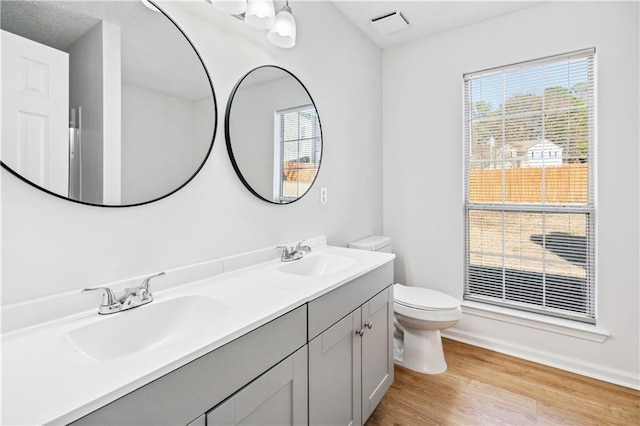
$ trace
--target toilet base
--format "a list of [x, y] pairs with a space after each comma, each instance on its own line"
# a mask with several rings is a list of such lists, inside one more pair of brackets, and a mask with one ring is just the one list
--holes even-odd
[[439, 374], [444, 373], [447, 369], [447, 365], [444, 356], [441, 337], [440, 330], [429, 330], [413, 329], [410, 331], [404, 330], [394, 333], [394, 340], [402, 338], [402, 342], [394, 342], [394, 362], [397, 364], [418, 372], [428, 374]]

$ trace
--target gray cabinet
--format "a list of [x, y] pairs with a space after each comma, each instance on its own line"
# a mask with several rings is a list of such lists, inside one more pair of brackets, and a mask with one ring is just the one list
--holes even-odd
[[308, 303], [308, 337], [310, 341], [325, 330], [347, 315], [355, 310], [372, 297], [393, 284], [393, 263], [389, 262], [317, 298]]
[[308, 372], [307, 350], [305, 346], [261, 376], [253, 382], [214, 409], [206, 414], [206, 426], [249, 425], [306, 425], [308, 420], [307, 399]]
[[307, 310], [306, 305], [298, 308], [187, 364], [101, 408], [75, 421], [72, 425], [187, 425], [194, 421], [199, 424], [200, 416], [226, 399], [281, 361], [307, 344]]
[[361, 425], [368, 419], [393, 381], [393, 299], [392, 286], [388, 287], [317, 336], [309, 344], [309, 424], [314, 425]]
[[360, 395], [361, 383], [361, 347], [360, 336], [355, 333], [361, 328], [361, 318], [360, 309], [357, 309], [311, 341], [309, 345], [309, 421], [310, 425], [361, 425], [361, 400]]
[[393, 286], [380, 293], [362, 306], [362, 321], [364, 333], [361, 340], [362, 348], [362, 413], [363, 423], [368, 419], [380, 402], [382, 398], [393, 382], [394, 375], [393, 364]]

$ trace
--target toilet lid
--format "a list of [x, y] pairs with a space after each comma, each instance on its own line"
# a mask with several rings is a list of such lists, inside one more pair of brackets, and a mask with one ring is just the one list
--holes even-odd
[[453, 297], [443, 293], [434, 290], [418, 287], [412, 287], [400, 284], [395, 284], [394, 289], [394, 302], [410, 307], [425, 310], [443, 310], [456, 309], [459, 305], [459, 301]]

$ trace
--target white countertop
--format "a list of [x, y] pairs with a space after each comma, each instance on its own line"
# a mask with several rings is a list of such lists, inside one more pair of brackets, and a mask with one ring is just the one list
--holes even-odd
[[[211, 351], [312, 300], [394, 259], [394, 254], [372, 252], [325, 246], [305, 256], [336, 256], [354, 260], [341, 270], [318, 276], [293, 275], [279, 270], [282, 266], [291, 264], [274, 260], [155, 293], [153, 303], [132, 310], [104, 316], [98, 315], [96, 309], [4, 334], [2, 338], [2, 386], [1, 423], [9, 425], [28, 424], [67, 424]], [[68, 331], [118, 315], [125, 316], [155, 304], [171, 303], [174, 298], [196, 296], [212, 299], [221, 311], [193, 325], [178, 338], [138, 353], [106, 361], [93, 359], [77, 351], [66, 338]], [[144, 333], [145, 324], [138, 320], [142, 311], [130, 316], [137, 319], [131, 326], [131, 333]]]

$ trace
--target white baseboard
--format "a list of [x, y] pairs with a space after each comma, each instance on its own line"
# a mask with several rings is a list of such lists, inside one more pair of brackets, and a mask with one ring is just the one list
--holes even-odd
[[442, 336], [449, 339], [495, 351], [501, 353], [589, 377], [640, 391], [640, 375], [576, 359], [538, 350], [533, 348], [514, 344], [475, 333], [450, 328], [442, 331]]

